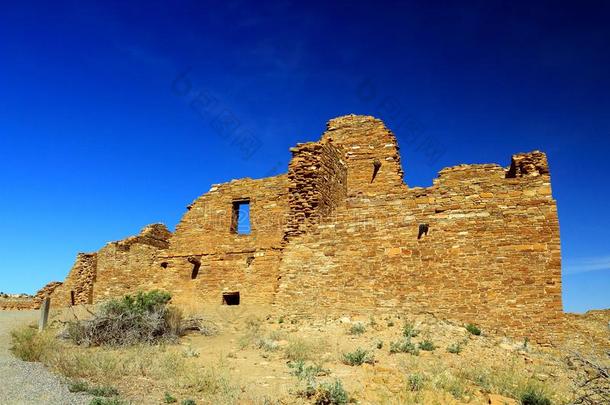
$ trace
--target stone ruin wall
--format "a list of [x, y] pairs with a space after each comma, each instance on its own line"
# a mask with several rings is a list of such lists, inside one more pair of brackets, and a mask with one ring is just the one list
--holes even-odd
[[97, 253], [79, 253], [73, 266], [63, 284], [54, 290], [51, 296], [55, 306], [66, 306], [82, 304], [91, 304], [93, 296], [93, 283], [95, 282], [97, 262]]
[[333, 145], [331, 140], [301, 144], [291, 150], [293, 156], [289, 164], [288, 177], [290, 181], [288, 198], [290, 207], [283, 233], [286, 239], [306, 232], [314, 225], [318, 223], [324, 218], [331, 216], [337, 208], [345, 204], [347, 193], [347, 168], [344, 162], [344, 150]]
[[24, 310], [39, 309], [44, 299], [51, 296], [51, 294], [63, 283], [59, 282], [50, 282], [42, 288], [33, 296], [24, 295], [23, 297], [4, 297], [0, 293], [0, 310]]
[[120, 241], [109, 243], [97, 252], [93, 253], [79, 253], [73, 266], [63, 284], [59, 286], [50, 294], [53, 306], [65, 307], [74, 305], [98, 303], [110, 297], [116, 297], [141, 290], [154, 288], [160, 281], [154, 264], [159, 253], [168, 247], [168, 240], [171, 234], [163, 224], [153, 224], [144, 228], [139, 235], [130, 237]]
[[[347, 191], [349, 196], [360, 195], [383, 195], [399, 193], [408, 190], [404, 182], [399, 149], [395, 135], [387, 128], [381, 120], [366, 116], [349, 115], [330, 120], [327, 125], [327, 129], [322, 136], [322, 142], [331, 141], [345, 151], [345, 162], [348, 168]], [[373, 179], [375, 160], [380, 166]]]
[[[331, 120], [320, 141], [301, 144], [291, 150], [293, 155], [287, 174], [258, 180], [243, 179], [217, 185], [189, 205], [173, 236], [158, 224], [152, 234], [145, 231], [136, 237], [108, 244], [95, 255], [97, 262], [92, 290], [78, 263], [56, 294], [65, 305], [66, 291], [79, 291], [79, 302], [94, 302], [140, 290], [159, 288], [172, 292], [176, 305], [220, 305], [225, 292], [239, 292], [242, 305], [272, 306], [286, 315], [318, 317], [351, 314], [374, 315], [384, 313], [403, 314], [428, 312], [458, 322], [473, 322], [488, 330], [516, 337], [526, 336], [546, 344], [562, 326], [561, 265], [557, 208], [551, 194], [550, 178], [545, 155], [539, 152], [515, 155], [509, 169], [496, 165], [461, 165], [442, 170], [430, 188], [409, 188], [405, 185], [396, 138], [379, 119], [352, 115]], [[250, 202], [250, 235], [234, 232], [235, 202]], [[429, 224], [429, 234], [417, 239], [419, 224]]]
[[[390, 164], [390, 173], [385, 176], [383, 164], [375, 181], [369, 182], [377, 149], [355, 144], [351, 149], [368, 151], [369, 157], [358, 159], [360, 184], [353, 178], [346, 206], [287, 245], [280, 268], [282, 278], [276, 301], [277, 308], [286, 313], [310, 316], [321, 313], [339, 316], [345, 314], [430, 313], [459, 322], [473, 322], [488, 330], [519, 337], [529, 336], [541, 343], [549, 343], [562, 326], [560, 238], [556, 204], [552, 197], [549, 173], [545, 155], [539, 152], [515, 155], [509, 170], [496, 165], [462, 165], [442, 170], [431, 188], [396, 188], [392, 181], [400, 174]], [[429, 234], [418, 239], [419, 224], [429, 224]], [[380, 154], [392, 154], [389, 142], [383, 145]], [[379, 178], [378, 193], [374, 187]]]
[[143, 290], [153, 289], [162, 282], [163, 275], [158, 264], [158, 256], [164, 253], [168, 247], [171, 234], [164, 224], [154, 224], [146, 226], [139, 234], [120, 241], [109, 243], [97, 252], [97, 263], [96, 280], [93, 286], [93, 303], [97, 303], [108, 299]]
[[[177, 227], [166, 255], [160, 259], [166, 267], [164, 271], [167, 289], [173, 292], [176, 303], [186, 306], [197, 305], [222, 304], [222, 293], [239, 292], [241, 303], [271, 305], [278, 287], [278, 271], [283, 243], [283, 224], [288, 211], [288, 194], [289, 182], [287, 174], [258, 180], [243, 179], [212, 186], [211, 190], [193, 202]], [[233, 202], [248, 200], [250, 207], [250, 234], [239, 234], [232, 230], [233, 214]]]

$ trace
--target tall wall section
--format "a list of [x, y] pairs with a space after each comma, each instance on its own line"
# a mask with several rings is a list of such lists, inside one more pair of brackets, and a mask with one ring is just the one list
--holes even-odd
[[361, 195], [370, 196], [393, 194], [405, 191], [407, 187], [404, 182], [399, 149], [395, 135], [386, 127], [382, 121], [370, 116], [348, 115], [330, 120], [327, 124], [327, 129], [321, 138], [322, 142], [332, 140], [334, 144], [341, 148], [345, 154], [345, 162], [348, 168], [347, 189], [349, 196]]
[[[307, 233], [291, 240], [284, 251], [280, 272], [282, 276], [277, 300], [277, 307], [286, 312], [312, 316], [316, 314], [377, 313], [431, 313], [460, 322], [474, 322], [489, 330], [516, 336], [527, 336], [542, 343], [551, 341], [562, 320], [559, 228], [556, 205], [552, 197], [548, 167], [543, 153], [515, 155], [509, 171], [497, 165], [463, 165], [442, 170], [431, 188], [397, 188], [401, 192], [375, 193], [355, 193], [349, 189], [347, 205], [337, 211], [334, 222], [317, 225]], [[348, 183], [361, 191], [367, 176], [350, 180], [348, 171]], [[429, 225], [429, 233], [418, 239], [419, 224]]]
[[93, 301], [93, 286], [96, 277], [97, 259], [97, 253], [79, 253], [73, 266], [62, 285], [58, 286], [51, 294], [52, 301], [52, 305], [64, 307], [72, 305], [85, 304], [91, 304]]
[[[223, 293], [240, 293], [240, 305], [259, 304], [271, 304], [277, 291], [279, 275], [278, 271], [284, 232], [284, 223], [288, 210], [288, 193], [289, 181], [286, 175], [257, 180], [243, 179], [213, 186], [210, 191], [193, 202], [177, 227], [168, 251], [162, 259], [165, 275], [164, 280], [169, 290], [174, 293], [175, 302], [183, 305], [222, 304]], [[235, 209], [237, 203], [247, 203], [249, 207], [250, 232], [242, 235], [234, 229]]]
[[332, 215], [338, 207], [344, 205], [347, 194], [347, 167], [344, 161], [345, 152], [340, 148], [335, 147], [330, 139], [325, 141], [300, 144], [291, 149], [293, 156], [289, 165], [288, 175], [289, 181], [289, 210], [286, 221], [285, 234], [286, 239], [306, 232], [312, 226], [319, 223]]

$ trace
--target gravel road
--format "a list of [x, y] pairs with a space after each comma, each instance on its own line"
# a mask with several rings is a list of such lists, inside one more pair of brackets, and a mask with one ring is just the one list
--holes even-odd
[[9, 350], [10, 342], [10, 330], [23, 323], [36, 322], [38, 315], [38, 311], [0, 311], [0, 405], [41, 404], [58, 405], [87, 404], [91, 401], [91, 397], [80, 394], [70, 393], [66, 385], [56, 376], [43, 367], [40, 363], [30, 363], [19, 360], [12, 356]]

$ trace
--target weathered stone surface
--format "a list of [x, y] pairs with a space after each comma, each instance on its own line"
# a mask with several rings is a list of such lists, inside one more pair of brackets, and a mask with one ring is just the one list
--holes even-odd
[[[562, 327], [560, 238], [556, 204], [552, 196], [547, 159], [541, 151], [514, 155], [509, 170], [495, 164], [463, 165], [442, 169], [430, 188], [409, 188], [405, 185], [396, 138], [378, 118], [351, 115], [331, 120], [320, 141], [301, 144], [291, 149], [293, 155], [287, 174], [258, 180], [246, 178], [214, 186], [191, 204], [172, 235], [162, 224], [145, 228], [140, 235], [109, 244], [96, 253], [79, 256], [65, 283], [51, 294], [63, 305], [74, 303], [94, 302], [140, 289], [163, 288], [173, 293], [175, 303], [182, 305], [197, 303], [221, 305], [224, 292], [240, 293], [240, 305], [273, 305], [280, 311], [297, 316], [347, 316], [376, 313], [431, 313], [459, 322], [474, 322], [487, 331], [548, 343]], [[235, 232], [236, 204], [250, 203], [250, 234], [244, 235]], [[428, 233], [418, 238], [419, 225], [427, 225]]]

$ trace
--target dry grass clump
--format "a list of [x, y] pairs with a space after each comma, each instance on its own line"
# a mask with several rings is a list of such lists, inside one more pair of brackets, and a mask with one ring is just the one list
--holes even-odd
[[88, 348], [69, 346], [58, 343], [50, 333], [31, 333], [26, 329], [14, 332], [13, 353], [23, 359], [36, 359], [58, 373], [71, 379], [81, 381], [91, 381], [102, 386], [119, 386], [128, 382], [140, 379], [153, 380], [156, 386], [167, 391], [196, 393], [211, 401], [219, 403], [230, 403], [235, 401], [240, 391], [238, 387], [232, 383], [223, 365], [203, 367], [193, 359], [185, 356], [176, 348], [170, 348], [162, 346], [136, 345], [128, 347]]
[[277, 331], [272, 331], [271, 333], [267, 333], [263, 325], [262, 320], [254, 316], [246, 318], [245, 325], [245, 333], [239, 338], [239, 346], [241, 350], [247, 347], [255, 347], [255, 348], [270, 352], [279, 350], [279, 344], [278, 342], [281, 338], [281, 333]]
[[32, 326], [25, 326], [12, 331], [11, 332], [12, 344], [10, 348], [11, 352], [17, 357], [25, 361], [32, 362], [44, 362], [56, 349], [58, 344], [55, 338], [49, 332], [39, 333], [36, 327]]
[[288, 339], [288, 343], [284, 348], [284, 357], [291, 361], [313, 361], [321, 363], [320, 358], [321, 357], [325, 346], [325, 342], [321, 340], [309, 340], [298, 337]]

